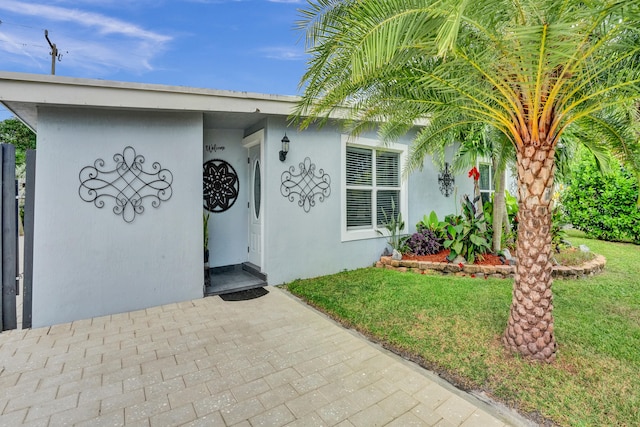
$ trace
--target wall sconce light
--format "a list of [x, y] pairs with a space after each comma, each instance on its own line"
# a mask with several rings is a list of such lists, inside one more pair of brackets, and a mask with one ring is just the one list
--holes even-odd
[[284, 162], [286, 160], [286, 156], [289, 150], [289, 145], [290, 141], [285, 132], [285, 134], [281, 141], [282, 145], [281, 151], [279, 153], [279, 157], [280, 161]]
[[453, 191], [455, 180], [449, 168], [449, 163], [445, 161], [445, 166], [444, 170], [440, 173], [438, 178], [439, 186], [441, 192], [445, 197], [449, 197]]

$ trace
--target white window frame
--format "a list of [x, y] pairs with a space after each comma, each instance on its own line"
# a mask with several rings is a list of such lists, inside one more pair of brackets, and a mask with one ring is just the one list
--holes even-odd
[[489, 169], [489, 189], [483, 189], [479, 187], [481, 197], [483, 193], [489, 194], [489, 200], [492, 200], [492, 197], [495, 192], [494, 176], [493, 165], [491, 161], [486, 159], [476, 161], [478, 162], [476, 166], [479, 172], [480, 170], [480, 165], [487, 165]]
[[[383, 151], [387, 151], [399, 153], [399, 170], [401, 174], [404, 169], [408, 155], [408, 146], [404, 144], [392, 143], [383, 146], [378, 140], [369, 138], [359, 137], [351, 137], [347, 135], [341, 135], [341, 169], [342, 173], [341, 186], [341, 241], [349, 241], [365, 239], [380, 238], [389, 234], [385, 227], [377, 227], [377, 210], [374, 205], [375, 197], [375, 189], [372, 193], [372, 205], [373, 227], [364, 229], [347, 229], [347, 186], [346, 182], [347, 178], [347, 169], [346, 152], [347, 146], [358, 147], [374, 150]], [[405, 228], [400, 232], [407, 233], [408, 228], [407, 224], [408, 214], [408, 180], [404, 179], [400, 175], [400, 212], [405, 223]], [[371, 187], [376, 188], [375, 179], [375, 161], [373, 165], [374, 171], [374, 175]], [[382, 236], [378, 231], [383, 232]]]

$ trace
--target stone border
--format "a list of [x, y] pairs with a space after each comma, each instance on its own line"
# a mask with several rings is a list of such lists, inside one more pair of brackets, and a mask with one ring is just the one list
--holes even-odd
[[[472, 264], [460, 266], [461, 265], [451, 263], [410, 260], [394, 260], [389, 256], [383, 256], [375, 265], [376, 267], [390, 269], [403, 272], [412, 272], [420, 274], [431, 274], [435, 273], [446, 274], [452, 274], [456, 276], [466, 276], [482, 278], [513, 278], [515, 274], [515, 265], [478, 265]], [[575, 279], [594, 275], [600, 273], [604, 268], [606, 264], [605, 256], [597, 255], [594, 259], [586, 262], [580, 266], [553, 266], [552, 275], [554, 278], [565, 279]]]

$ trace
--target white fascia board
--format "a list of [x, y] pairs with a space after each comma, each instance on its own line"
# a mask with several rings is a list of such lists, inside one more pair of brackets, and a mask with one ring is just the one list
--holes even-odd
[[16, 102], [41, 105], [82, 106], [101, 108], [146, 109], [177, 111], [219, 112], [260, 112], [266, 114], [289, 115], [299, 98], [293, 96], [273, 95], [183, 87], [97, 80], [45, 75], [5, 72], [0, 72], [0, 102], [7, 103]]
[[[151, 84], [114, 81], [0, 71], [0, 102], [13, 111], [12, 105], [25, 108], [45, 105], [60, 106], [104, 108], [202, 112], [260, 113], [273, 115], [289, 116], [301, 98], [297, 96], [260, 94], [256, 93]], [[335, 108], [330, 115], [331, 119], [343, 120], [349, 117], [349, 109]], [[416, 126], [424, 126], [427, 121], [417, 121]], [[22, 111], [28, 116], [27, 110]]]

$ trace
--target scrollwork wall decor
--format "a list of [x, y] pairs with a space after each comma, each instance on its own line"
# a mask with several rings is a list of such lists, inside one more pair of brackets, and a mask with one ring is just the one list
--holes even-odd
[[143, 213], [145, 209], [145, 201], [149, 200], [152, 207], [157, 208], [172, 197], [172, 191], [173, 175], [169, 170], [161, 167], [160, 163], [154, 161], [149, 172], [144, 170], [145, 157], [138, 155], [133, 147], [127, 145], [121, 153], [117, 153], [113, 156], [114, 166], [107, 166], [105, 161], [99, 157], [92, 165], [82, 168], [79, 174], [80, 185], [79, 190], [79, 196], [83, 201], [92, 203], [99, 208], [103, 208], [108, 200], [113, 200], [113, 212], [122, 217], [125, 222], [129, 223], [133, 222], [136, 216]]
[[331, 193], [331, 181], [330, 176], [320, 169], [316, 175], [316, 165], [312, 163], [309, 157], [299, 164], [300, 172], [295, 174], [295, 167], [291, 166], [288, 171], [283, 172], [281, 176], [281, 194], [292, 202], [295, 201], [296, 196], [298, 196], [298, 206], [302, 207], [307, 214], [314, 205], [315, 207], [316, 197], [319, 202], [323, 202], [325, 198], [329, 197]]
[[440, 173], [438, 177], [439, 187], [441, 192], [445, 197], [449, 197], [452, 194], [455, 182], [455, 180], [449, 168], [449, 163], [445, 161], [445, 166], [444, 170]]
[[239, 181], [238, 176], [234, 168], [226, 161], [219, 159], [213, 159], [204, 163], [203, 178], [203, 191], [204, 207], [209, 211], [215, 213], [220, 213], [226, 211], [234, 204], [238, 197], [239, 193]]

